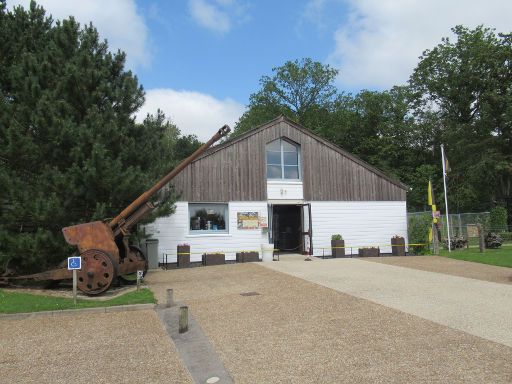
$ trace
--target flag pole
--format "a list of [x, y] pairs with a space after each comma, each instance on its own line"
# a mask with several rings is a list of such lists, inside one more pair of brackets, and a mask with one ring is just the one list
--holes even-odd
[[451, 251], [451, 246], [450, 229], [449, 220], [448, 201], [447, 197], [446, 176], [446, 164], [444, 150], [444, 146], [442, 143], [441, 145], [442, 163], [443, 175], [444, 193], [445, 199], [446, 215], [447, 227], [448, 245], [448, 249], [450, 253]]

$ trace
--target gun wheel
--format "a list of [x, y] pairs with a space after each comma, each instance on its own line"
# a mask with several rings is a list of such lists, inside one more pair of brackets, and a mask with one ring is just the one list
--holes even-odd
[[130, 251], [134, 254], [137, 262], [142, 262], [143, 266], [142, 270], [144, 271], [144, 276], [146, 275], [148, 268], [148, 261], [145, 255], [142, 250], [138, 247], [131, 245], [130, 247]]
[[107, 290], [110, 286], [112, 282], [117, 276], [116, 264], [115, 264], [111, 255], [101, 250], [92, 249], [81, 252], [82, 262], [82, 269], [78, 271], [77, 276], [78, 279], [77, 286], [83, 293], [90, 295], [97, 295]]
[[[143, 275], [145, 276], [147, 272], [148, 268], [148, 262], [143, 252], [140, 248], [133, 245], [129, 245], [130, 253], [128, 257], [129, 262], [134, 262], [139, 265], [139, 269], [143, 270]], [[121, 284], [136, 284], [132, 279], [128, 279], [121, 275], [121, 276], [117, 277]]]

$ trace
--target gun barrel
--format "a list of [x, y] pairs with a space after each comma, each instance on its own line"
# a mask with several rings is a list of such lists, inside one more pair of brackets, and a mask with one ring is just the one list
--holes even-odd
[[122, 221], [127, 218], [141, 205], [145, 203], [157, 192], [178, 174], [188, 165], [208, 149], [213, 144], [221, 138], [225, 136], [230, 132], [230, 127], [227, 125], [223, 125], [208, 141], [200, 147], [192, 154], [177, 165], [174, 169], [149, 189], [142, 194], [113, 219], [109, 223], [109, 225], [112, 229]]

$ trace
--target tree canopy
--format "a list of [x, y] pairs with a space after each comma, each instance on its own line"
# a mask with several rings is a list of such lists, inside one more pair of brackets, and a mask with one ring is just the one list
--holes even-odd
[[320, 109], [329, 108], [336, 94], [336, 89], [333, 83], [338, 73], [337, 70], [308, 58], [299, 60], [288, 61], [282, 66], [273, 68], [274, 76], [263, 76], [260, 80], [261, 89], [250, 96], [249, 108], [236, 125], [234, 134], [240, 134], [281, 114], [304, 124], [309, 115], [314, 114]]
[[[91, 25], [81, 26], [72, 18], [56, 22], [46, 15], [44, 9], [32, 2], [29, 8], [15, 7], [11, 12], [6, 9], [6, 2], [2, 0], [0, 4], [0, 185], [0, 270], [9, 262], [21, 271], [43, 269], [59, 262], [71, 251], [67, 246], [60, 231], [64, 226], [112, 217], [158, 179], [183, 156], [187, 155], [182, 142], [190, 142], [191, 137], [182, 137], [177, 127], [170, 123], [161, 112], [147, 118], [142, 124], [135, 123], [133, 115], [144, 102], [144, 92], [136, 77], [124, 68], [126, 54], [109, 52], [107, 42], [101, 40], [96, 29]], [[163, 204], [161, 213], [170, 212], [172, 201]]]
[[410, 84], [416, 116], [421, 122], [426, 112], [435, 122], [436, 127], [431, 126], [429, 133], [431, 140], [430, 144], [438, 148], [440, 142], [445, 144], [452, 167], [450, 187], [454, 193], [448, 195], [458, 208], [464, 210], [476, 210], [489, 209], [495, 203], [510, 201], [512, 194], [512, 52], [511, 34], [496, 34], [494, 30], [480, 26], [472, 30], [462, 26], [451, 29], [455, 35], [455, 41], [445, 38], [435, 47], [424, 52], [410, 79]]

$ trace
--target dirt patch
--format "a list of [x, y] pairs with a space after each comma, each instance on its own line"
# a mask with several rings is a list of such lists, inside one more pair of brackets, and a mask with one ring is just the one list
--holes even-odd
[[[512, 368], [509, 363], [512, 358], [512, 348], [492, 342], [392, 309], [253, 264], [236, 265], [153, 272], [148, 274], [146, 281], [160, 301], [164, 301], [166, 288], [173, 288], [176, 299], [186, 303], [222, 358], [225, 365], [237, 383], [303, 383], [310, 382], [333, 383], [365, 383], [372, 382], [417, 383], [510, 383], [512, 379]], [[255, 292], [259, 294], [241, 295], [248, 292]]]
[[464, 261], [437, 256], [412, 256], [410, 257], [381, 257], [360, 259], [362, 260], [398, 266], [433, 272], [441, 273], [499, 283], [506, 284], [512, 284], [512, 268], [501, 267], [479, 263]]

